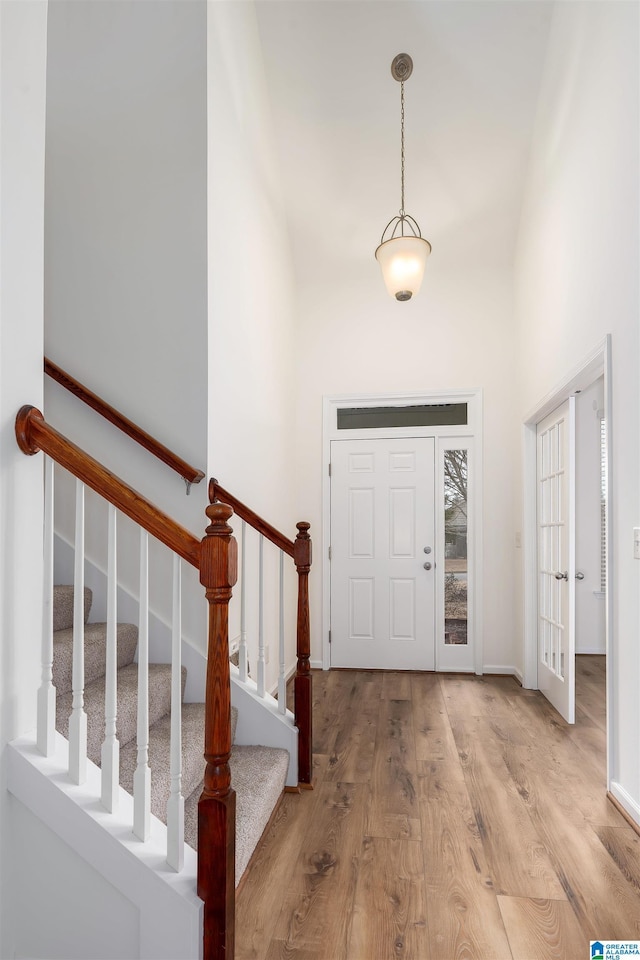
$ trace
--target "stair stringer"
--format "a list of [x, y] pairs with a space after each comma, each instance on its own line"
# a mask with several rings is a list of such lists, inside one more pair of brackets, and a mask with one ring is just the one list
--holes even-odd
[[[54, 833], [91, 868], [102, 876], [136, 908], [139, 914], [139, 960], [199, 960], [203, 954], [202, 902], [197, 895], [197, 853], [185, 845], [183, 870], [178, 875], [166, 863], [166, 826], [151, 815], [151, 838], [144, 844], [133, 835], [133, 798], [120, 787], [118, 812], [110, 815], [100, 804], [100, 769], [89, 761], [86, 783], [80, 786], [73, 784], [68, 777], [68, 742], [56, 732], [54, 754], [46, 759], [35, 746], [35, 734], [19, 738], [8, 745], [7, 786], [9, 792]], [[94, 957], [100, 941], [100, 930], [96, 930], [83, 954], [81, 945], [74, 941], [77, 956]], [[55, 864], [43, 858], [41, 870], [49, 871], [52, 885], [61, 883]], [[103, 922], [116, 923], [118, 917], [103, 917]], [[82, 904], [75, 903], [72, 908], [77, 912], [82, 911]], [[73, 926], [69, 934], [76, 936]]]
[[244, 681], [240, 679], [238, 668], [230, 663], [232, 705], [238, 709], [238, 720], [234, 742], [239, 745], [260, 745], [283, 748], [289, 752], [289, 764], [286, 782], [286, 786], [298, 787], [298, 732], [292, 712], [288, 710], [284, 715], [279, 712], [277, 700], [267, 693], [263, 699], [258, 694], [255, 682], [250, 678]]

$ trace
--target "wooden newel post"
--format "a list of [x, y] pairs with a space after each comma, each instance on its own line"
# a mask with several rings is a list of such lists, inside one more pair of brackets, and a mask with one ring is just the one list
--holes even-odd
[[[207, 672], [204, 755], [206, 762], [204, 789], [199, 801], [198, 814], [198, 895], [204, 902], [204, 960], [232, 960], [234, 953], [235, 903], [235, 838], [236, 796], [231, 787], [229, 760], [231, 751], [230, 682], [228, 637], [228, 605], [237, 576], [237, 544], [227, 523], [233, 512], [229, 505], [211, 502], [205, 511], [211, 522], [201, 543], [200, 579], [209, 603]], [[210, 500], [215, 491], [210, 487]]]
[[297, 645], [297, 668], [294, 685], [295, 709], [295, 722], [299, 732], [298, 739], [298, 779], [300, 784], [311, 785], [312, 779], [312, 681], [310, 669], [310, 627], [308, 579], [312, 560], [312, 545], [309, 533], [310, 523], [300, 522], [297, 526], [298, 532], [294, 545], [294, 561], [298, 574]]

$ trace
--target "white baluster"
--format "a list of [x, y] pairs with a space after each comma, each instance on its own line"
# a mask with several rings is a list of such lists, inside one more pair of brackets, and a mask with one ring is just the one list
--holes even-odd
[[74, 783], [81, 784], [86, 781], [87, 757], [87, 717], [84, 708], [84, 486], [80, 480], [76, 480], [75, 551], [74, 576], [74, 620], [73, 624], [72, 711], [69, 722], [69, 776]]
[[141, 528], [140, 536], [139, 628], [138, 633], [138, 689], [137, 722], [137, 764], [134, 776], [134, 819], [133, 832], [141, 841], [149, 840], [150, 832], [151, 773], [148, 761], [149, 745], [149, 701], [148, 678], [149, 646], [149, 614], [148, 533]]
[[177, 871], [182, 869], [184, 861], [184, 799], [181, 792], [182, 782], [182, 744], [181, 721], [182, 694], [181, 643], [181, 573], [180, 558], [174, 553], [173, 558], [173, 604], [172, 639], [171, 717], [170, 763], [171, 791], [167, 806], [167, 863]]
[[247, 641], [246, 616], [246, 522], [242, 520], [241, 537], [241, 576], [240, 587], [241, 609], [240, 643], [239, 650], [239, 675], [241, 680], [246, 680], [248, 673]]
[[265, 659], [264, 636], [264, 561], [263, 557], [264, 537], [260, 535], [259, 552], [259, 642], [257, 672], [257, 692], [260, 697], [265, 697]]
[[109, 812], [113, 812], [118, 808], [119, 790], [119, 742], [116, 735], [117, 711], [117, 532], [116, 507], [109, 503], [108, 536], [107, 614], [106, 636], [105, 705], [105, 737], [101, 750], [102, 804]]
[[37, 743], [39, 751], [48, 757], [53, 753], [55, 734], [56, 692], [52, 682], [53, 647], [53, 600], [54, 492], [54, 462], [46, 456], [45, 463], [44, 490], [45, 494], [44, 507], [44, 553], [43, 576], [43, 614], [41, 659], [42, 657], [42, 679], [38, 694]]
[[286, 711], [285, 653], [284, 626], [284, 553], [280, 549], [279, 580], [279, 667], [278, 690], [278, 708], [280, 713], [284, 715]]

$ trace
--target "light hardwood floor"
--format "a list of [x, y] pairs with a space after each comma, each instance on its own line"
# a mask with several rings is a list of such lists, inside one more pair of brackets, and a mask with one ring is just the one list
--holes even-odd
[[590, 939], [640, 939], [640, 839], [605, 797], [604, 657], [580, 657], [578, 667], [577, 724], [570, 728], [539, 693], [523, 690], [513, 678], [353, 671], [314, 672], [315, 790], [286, 797], [245, 878], [238, 897], [236, 958], [274, 960], [459, 960], [588, 960]]

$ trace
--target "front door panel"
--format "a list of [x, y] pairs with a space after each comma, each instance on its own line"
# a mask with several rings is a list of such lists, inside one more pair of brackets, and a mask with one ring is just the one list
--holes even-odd
[[[331, 447], [331, 666], [400, 669], [434, 669], [434, 611], [435, 575], [432, 551], [427, 558], [424, 547], [434, 548], [434, 440], [430, 438], [333, 441]], [[430, 559], [430, 570], [423, 566]]]

